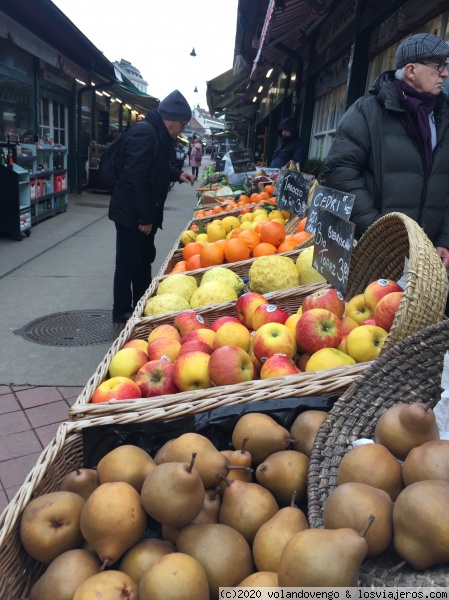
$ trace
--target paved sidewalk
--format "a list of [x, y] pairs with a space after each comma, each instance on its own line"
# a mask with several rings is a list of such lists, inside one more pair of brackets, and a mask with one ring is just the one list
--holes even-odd
[[[107, 216], [109, 197], [104, 194], [70, 194], [68, 211], [46, 220], [32, 228], [31, 236], [20, 242], [6, 236], [0, 237], [0, 514], [13, 497], [45, 447], [50, 443], [60, 423], [68, 419], [68, 408], [76, 399], [108, 351], [112, 343], [97, 344], [72, 347], [45, 345], [32, 342], [17, 333], [35, 319], [67, 311], [112, 310], [112, 287], [115, 252], [115, 227]], [[176, 184], [167, 197], [163, 231], [158, 232], [156, 239], [157, 255], [153, 268], [153, 275], [157, 273], [180, 233], [191, 219], [196, 201], [195, 187]], [[203, 167], [211, 164], [209, 158], [205, 157]]]

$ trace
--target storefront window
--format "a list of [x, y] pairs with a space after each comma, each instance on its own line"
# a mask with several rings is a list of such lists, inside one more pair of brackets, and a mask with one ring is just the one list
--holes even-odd
[[0, 141], [6, 141], [9, 134], [13, 140], [28, 141], [23, 138], [31, 135], [31, 142], [34, 135], [32, 128], [32, 89], [31, 85], [0, 75]]
[[338, 123], [344, 111], [344, 99], [346, 84], [343, 84], [318, 98], [315, 102], [314, 115], [312, 130], [309, 156], [312, 158], [324, 158], [329, 150], [335, 134]]
[[110, 105], [109, 113], [110, 129], [115, 128], [119, 130], [120, 120], [119, 115], [119, 111], [120, 103], [111, 98]]
[[41, 101], [40, 138], [46, 143], [53, 143], [67, 145], [67, 117], [68, 111], [66, 106], [59, 102], [51, 100], [47, 98], [42, 98]]

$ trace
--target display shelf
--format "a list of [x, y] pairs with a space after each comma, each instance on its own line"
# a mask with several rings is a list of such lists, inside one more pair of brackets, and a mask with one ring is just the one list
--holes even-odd
[[[30, 192], [30, 175], [29, 170], [22, 167], [14, 162], [11, 169], [5, 166], [0, 166], [0, 231], [11, 235], [15, 237], [19, 240], [23, 240], [23, 235], [29, 236], [32, 222]], [[7, 145], [2, 143], [0, 145], [0, 152]], [[15, 159], [15, 147], [13, 154]]]

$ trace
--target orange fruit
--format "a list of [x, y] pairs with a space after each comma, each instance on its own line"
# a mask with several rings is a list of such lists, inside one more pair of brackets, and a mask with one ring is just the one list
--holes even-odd
[[267, 242], [273, 244], [277, 248], [285, 240], [286, 234], [285, 227], [281, 224], [275, 221], [270, 221], [262, 227], [260, 234], [260, 240], [263, 242]]
[[195, 223], [193, 223], [193, 224], [189, 226], [189, 230], [195, 231], [199, 229], [199, 226]]
[[223, 209], [222, 207], [217, 205], [218, 206], [215, 206], [212, 210], [213, 214], [217, 214], [225, 211]]
[[249, 202], [250, 200], [250, 198], [245, 194], [244, 194], [240, 196], [238, 201], [241, 203], [245, 204]]
[[203, 244], [202, 244], [198, 242], [190, 242], [183, 247], [182, 254], [184, 260], [188, 260], [191, 256], [196, 255], [198, 255], [203, 248]]
[[311, 234], [307, 232], [303, 231], [295, 234], [294, 234], [292, 239], [294, 239], [297, 244], [303, 243], [305, 241], [311, 237]]
[[197, 218], [202, 217], [206, 216], [205, 215], [205, 210], [200, 210], [196, 211], [194, 216]]
[[170, 272], [173, 273], [186, 271], [186, 262], [185, 260], [181, 260], [176, 263]]
[[274, 185], [270, 184], [266, 185], [265, 184], [264, 190], [269, 196], [269, 197], [273, 194], [274, 190]]
[[185, 269], [186, 271], [190, 271], [195, 270], [201, 268], [200, 258], [200, 254], [196, 254], [192, 256], [186, 261]]
[[280, 244], [277, 248], [277, 253], [289, 252], [295, 248], [298, 244], [299, 243], [293, 240], [286, 240]]
[[237, 204], [238, 203], [232, 202], [228, 204], [227, 203], [226, 210], [228, 211], [236, 209], [238, 207]]
[[228, 263], [246, 260], [250, 258], [250, 251], [247, 245], [243, 240], [237, 237], [227, 241], [227, 244], [225, 250], [225, 258]]
[[255, 247], [259, 244], [261, 240], [258, 233], [253, 230], [244, 230], [238, 234], [238, 238], [244, 241], [247, 246], [249, 250], [251, 256]]
[[267, 200], [271, 197], [270, 196], [266, 191], [264, 191], [259, 194], [259, 199], [262, 200]]
[[223, 248], [219, 245], [215, 243], [210, 243], [203, 247], [199, 255], [200, 259], [200, 263], [202, 268], [219, 265], [223, 263], [225, 255]]
[[242, 207], [240, 211], [240, 215], [246, 214], [252, 211], [251, 210], [249, 207], [243, 206], [245, 207]]
[[251, 193], [250, 200], [251, 202], [255, 202], [254, 203], [259, 201], [259, 198], [260, 194], [256, 192], [252, 194]]
[[277, 201], [275, 196], [270, 197], [268, 200], [265, 201], [269, 204], [274, 205], [278, 204], [277, 203]]
[[262, 228], [265, 223], [269, 222], [269, 219], [267, 218], [257, 223], [254, 229], [259, 235], [260, 233], [260, 232]]
[[307, 217], [305, 217], [298, 223], [297, 228], [297, 232], [303, 232], [307, 221]]
[[225, 251], [225, 249], [228, 243], [228, 240], [224, 239], [220, 239], [222, 240], [218, 240], [215, 242], [214, 243], [218, 245]]
[[252, 256], [255, 258], [261, 256], [266, 256], [276, 254], [277, 250], [275, 246], [269, 243], [264, 242], [266, 243], [261, 243], [256, 246], [253, 251]]

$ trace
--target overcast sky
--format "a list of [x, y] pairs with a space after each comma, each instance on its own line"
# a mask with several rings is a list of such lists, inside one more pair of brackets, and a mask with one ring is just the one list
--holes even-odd
[[[111, 62], [125, 59], [139, 69], [143, 77], [148, 83], [147, 93], [161, 99], [175, 89], [179, 89], [185, 96], [192, 107], [198, 105], [208, 111], [206, 99], [206, 82], [232, 68], [235, 39], [238, 0], [149, 0], [126, 0], [119, 2], [115, 0], [51, 0]], [[189, 56], [194, 46], [197, 57]], [[193, 92], [196, 85], [199, 93]]]

